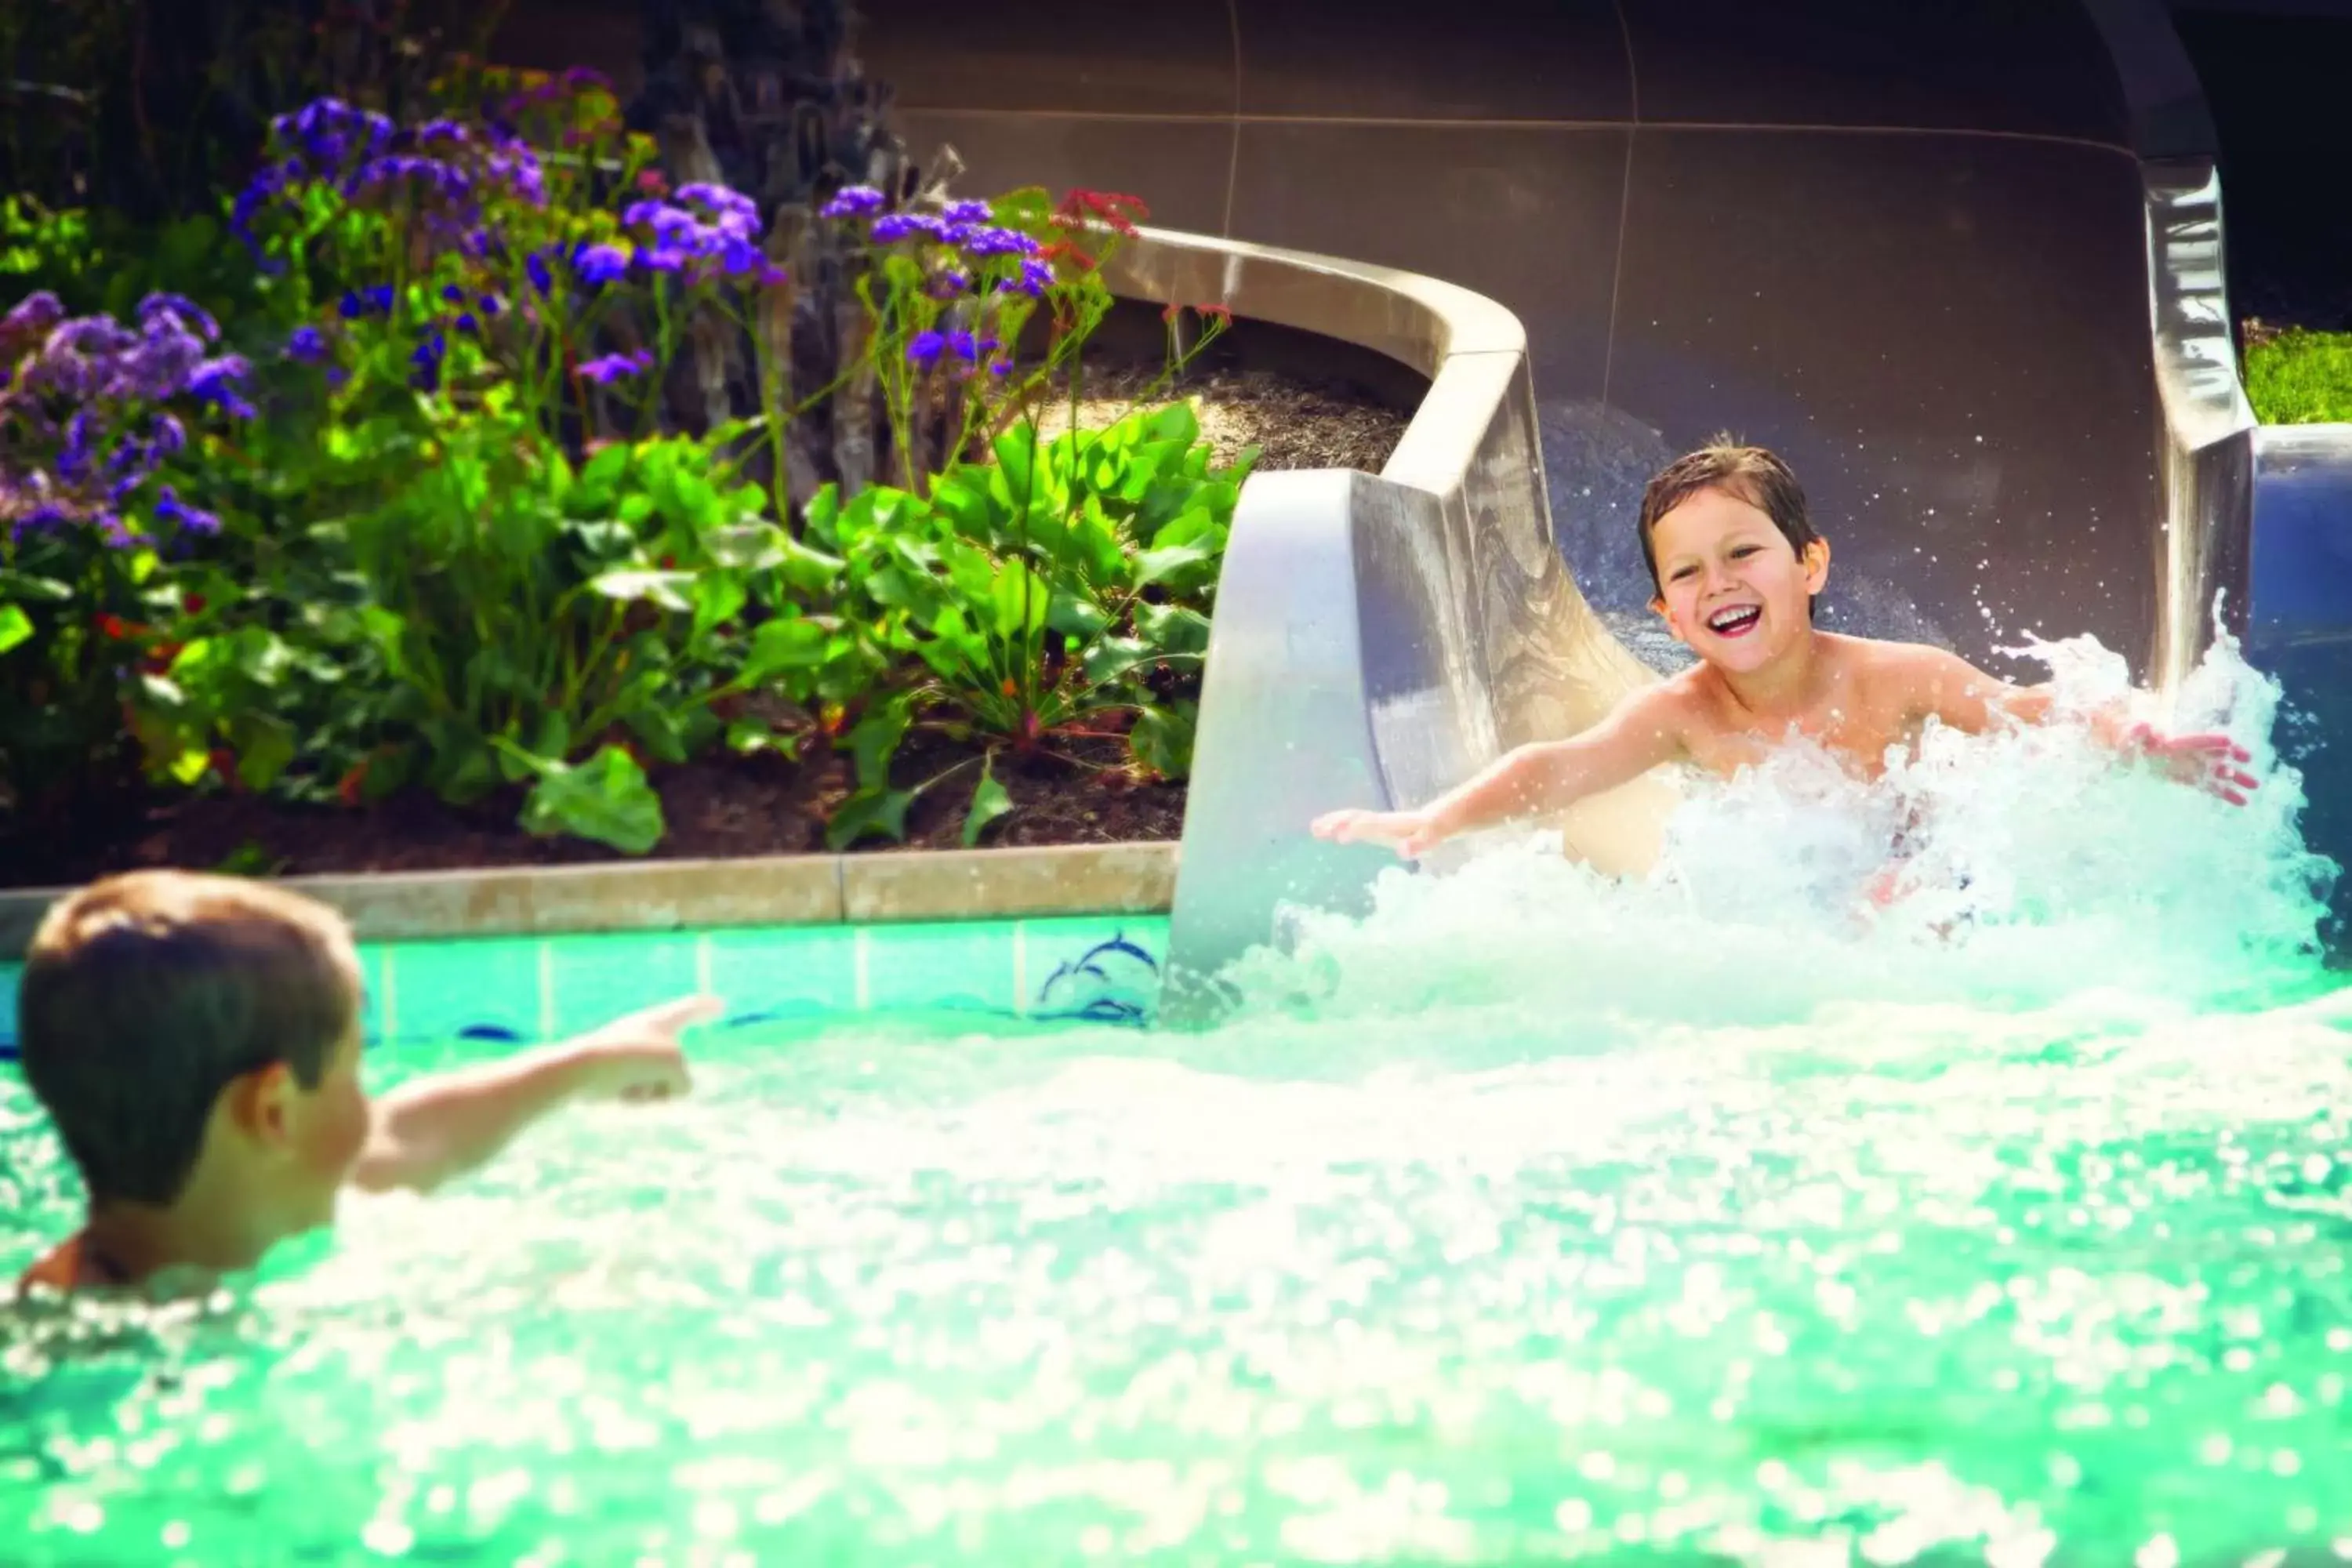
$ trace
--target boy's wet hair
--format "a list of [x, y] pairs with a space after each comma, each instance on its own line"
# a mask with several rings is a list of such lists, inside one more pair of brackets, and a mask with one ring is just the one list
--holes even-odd
[[1802, 489], [1787, 462], [1767, 448], [1742, 444], [1726, 433], [1668, 464], [1651, 479], [1643, 498], [1638, 524], [1643, 551], [1655, 593], [1662, 593], [1654, 550], [1654, 527], [1667, 513], [1695, 494], [1710, 489], [1726, 491], [1765, 511], [1801, 559], [1809, 545], [1822, 538], [1811, 522]]
[[348, 930], [339, 914], [312, 900], [235, 877], [145, 870], [100, 880], [63, 900], [47, 912], [26, 957], [17, 1004], [22, 1070], [85, 1180], [90, 1201], [169, 1205], [181, 1194], [194, 1168], [220, 1091], [241, 1076], [283, 1061], [304, 1089], [316, 1088], [335, 1048], [358, 1015], [362, 988]]

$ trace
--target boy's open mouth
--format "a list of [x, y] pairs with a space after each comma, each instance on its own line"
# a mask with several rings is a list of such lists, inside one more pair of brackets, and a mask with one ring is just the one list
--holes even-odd
[[1742, 637], [1753, 631], [1760, 618], [1760, 606], [1748, 605], [1724, 607], [1709, 616], [1706, 623], [1710, 630], [1717, 635], [1727, 638]]

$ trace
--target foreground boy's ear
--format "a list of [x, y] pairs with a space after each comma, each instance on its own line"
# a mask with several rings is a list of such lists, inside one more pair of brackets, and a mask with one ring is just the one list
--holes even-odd
[[244, 1074], [232, 1080], [222, 1093], [231, 1122], [243, 1135], [268, 1145], [278, 1146], [288, 1142], [291, 1131], [291, 1101], [297, 1088], [291, 1067], [281, 1060]]
[[1817, 538], [1808, 543], [1803, 553], [1803, 565], [1810, 592], [1818, 593], [1825, 582], [1831, 556], [1830, 543], [1823, 538]]

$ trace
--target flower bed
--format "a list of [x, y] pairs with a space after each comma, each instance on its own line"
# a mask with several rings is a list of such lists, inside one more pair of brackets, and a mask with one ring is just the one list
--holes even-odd
[[1086, 401], [1085, 346], [1113, 304], [1098, 270], [1142, 211], [1133, 198], [1017, 192], [986, 202], [835, 189], [820, 206], [766, 214], [722, 185], [669, 183], [596, 80], [467, 73], [411, 124], [327, 100], [277, 120], [258, 174], [225, 205], [226, 226], [181, 225], [157, 250], [185, 252], [136, 300], [115, 298], [142, 268], [104, 250], [83, 218], [13, 204], [6, 262], [26, 291], [0, 330], [0, 865], [20, 884], [152, 860], [315, 869], [926, 842], [1038, 841], [1173, 833], [1223, 539], [1250, 456], [1223, 459], [1166, 388], [1229, 324], [1214, 308], [1170, 311], [1166, 371], [1107, 429], [1041, 430], [1045, 407]]

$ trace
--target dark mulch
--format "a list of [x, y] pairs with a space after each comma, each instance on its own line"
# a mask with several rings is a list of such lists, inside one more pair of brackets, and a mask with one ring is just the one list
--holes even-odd
[[[536, 838], [517, 825], [524, 792], [520, 785], [465, 809], [412, 790], [359, 808], [293, 806], [244, 795], [161, 795], [121, 799], [75, 830], [0, 838], [0, 886], [66, 885], [115, 871], [162, 866], [284, 875], [586, 864], [630, 858], [602, 845], [570, 837]], [[798, 764], [772, 755], [711, 757], [651, 771], [669, 832], [655, 854], [663, 858], [729, 858], [823, 851], [826, 816], [852, 791], [848, 760], [823, 752]], [[1119, 764], [1121, 742], [1087, 740], [1064, 747], [1066, 756], [999, 754], [992, 768], [1015, 806], [983, 830], [982, 846], [1069, 844], [1176, 838], [1181, 830], [1183, 785], [1133, 780]], [[958, 847], [981, 754], [978, 746], [919, 734], [904, 745], [893, 782], [907, 788], [962, 764], [909, 810], [908, 848]], [[898, 847], [876, 837], [856, 847], [871, 851]]]
[[[74, 823], [16, 823], [0, 812], [0, 887], [71, 884], [119, 870], [162, 866], [288, 875], [611, 862], [628, 858], [593, 842], [530, 836], [517, 823], [524, 791], [520, 786], [463, 809], [415, 790], [360, 808], [292, 806], [244, 795], [133, 793], [107, 802], [84, 801]], [[1202, 363], [1162, 395], [1199, 398], [1204, 433], [1229, 459], [1245, 444], [1261, 447], [1260, 468], [1350, 467], [1377, 472], [1410, 419], [1410, 412], [1343, 380], [1232, 363]], [[798, 764], [774, 756], [715, 757], [652, 771], [668, 829], [659, 858], [724, 858], [822, 851], [826, 817], [854, 785], [848, 761], [818, 749]], [[1000, 755], [994, 768], [1015, 806], [983, 830], [982, 846], [1070, 844], [1177, 838], [1186, 797], [1182, 784], [1135, 782], [1124, 769], [1124, 742], [1085, 739], [1060, 748], [1065, 757]], [[978, 766], [979, 748], [919, 731], [902, 750], [893, 783], [908, 788], [961, 763], [964, 767], [919, 798], [908, 815], [908, 847], [957, 847]], [[1154, 368], [1113, 363], [1089, 376], [1087, 423], [1116, 416], [1152, 378]], [[868, 837], [855, 847], [887, 851], [890, 841]]]

